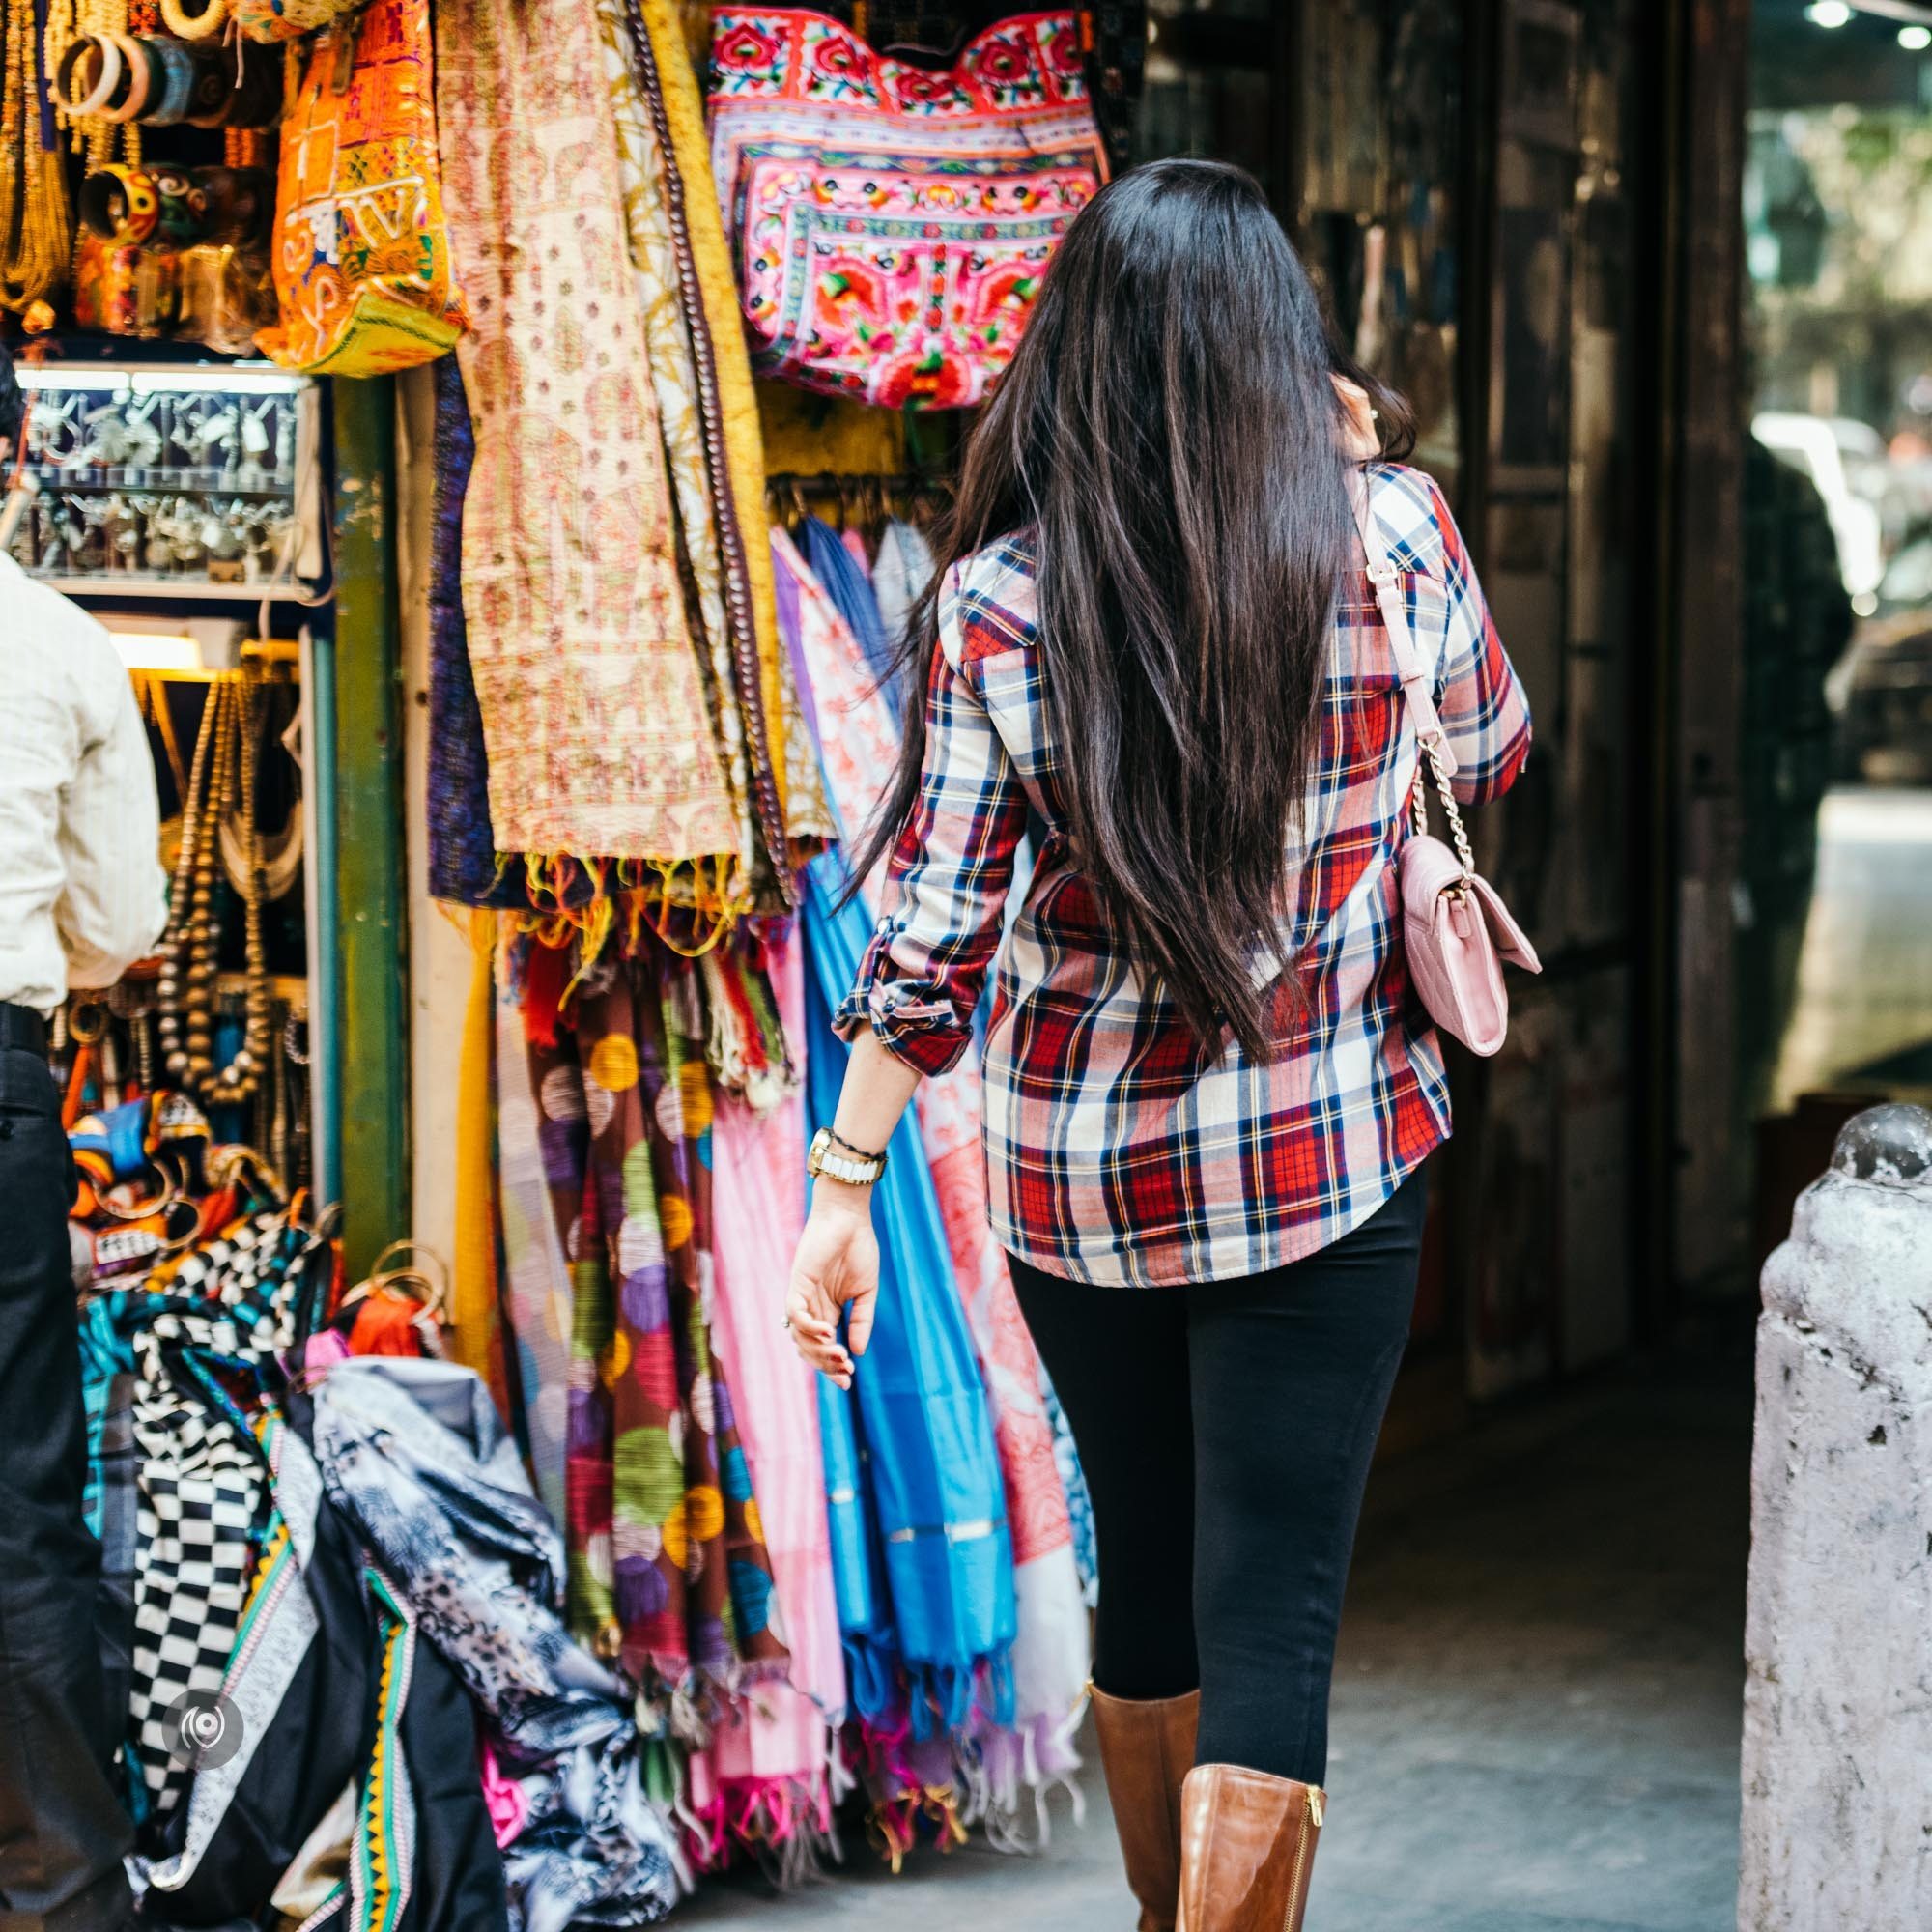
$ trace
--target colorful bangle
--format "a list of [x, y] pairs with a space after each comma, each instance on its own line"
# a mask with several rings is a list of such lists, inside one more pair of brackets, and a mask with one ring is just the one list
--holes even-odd
[[190, 13], [183, 0], [160, 0], [160, 15], [168, 30], [185, 41], [194, 42], [214, 39], [223, 32], [228, 14], [228, 0], [199, 0], [199, 11]]
[[[123, 57], [120, 49], [110, 39], [95, 34], [78, 35], [66, 49], [57, 73], [56, 103], [71, 120], [95, 116], [115, 91], [122, 76]], [[91, 48], [98, 52], [99, 74], [91, 92], [76, 99], [73, 89], [80, 65]]]
[[205, 238], [207, 196], [192, 172], [178, 163], [166, 162], [154, 165], [150, 170], [158, 201], [157, 235], [162, 242], [178, 245], [190, 243]]
[[116, 124], [130, 122], [139, 118], [154, 91], [157, 65], [147, 51], [148, 43], [122, 33], [103, 34], [121, 51], [128, 84], [124, 95], [100, 108], [101, 118]]
[[190, 50], [195, 64], [195, 75], [185, 119], [188, 125], [206, 128], [219, 128], [226, 120], [235, 89], [230, 63], [223, 50], [197, 45]]
[[77, 205], [81, 219], [93, 233], [116, 244], [137, 244], [146, 241], [155, 231], [160, 213], [159, 199], [153, 181], [145, 171], [112, 163], [89, 174], [81, 185]]
[[150, 107], [142, 118], [146, 126], [160, 127], [179, 125], [185, 117], [193, 94], [198, 71], [196, 56], [184, 42], [171, 38], [158, 38], [142, 43], [160, 69], [160, 85], [150, 90]]

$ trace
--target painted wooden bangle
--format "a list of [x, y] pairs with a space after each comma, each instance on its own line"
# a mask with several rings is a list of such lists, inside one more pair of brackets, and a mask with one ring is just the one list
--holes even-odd
[[[65, 51], [57, 73], [56, 103], [73, 120], [95, 116], [113, 95], [122, 77], [123, 58], [120, 48], [109, 39], [95, 34], [78, 35]], [[82, 62], [92, 49], [96, 54], [99, 68], [93, 88], [77, 99], [74, 92]]]
[[150, 89], [148, 108], [142, 118], [146, 125], [155, 127], [177, 126], [186, 117], [197, 75], [197, 58], [185, 43], [170, 37], [142, 43], [157, 65], [161, 75], [157, 86]]
[[198, 44], [188, 50], [196, 68], [188, 103], [184, 118], [189, 126], [208, 128], [223, 126], [228, 113], [234, 87], [233, 66], [225, 48]]
[[81, 219], [92, 232], [112, 242], [123, 245], [143, 243], [154, 233], [159, 216], [159, 198], [152, 178], [142, 170], [112, 163], [88, 175], [81, 185], [77, 205]]
[[160, 0], [160, 15], [168, 30], [185, 41], [199, 41], [216, 38], [222, 33], [228, 14], [228, 0], [196, 0], [196, 11], [191, 12], [184, 0]]

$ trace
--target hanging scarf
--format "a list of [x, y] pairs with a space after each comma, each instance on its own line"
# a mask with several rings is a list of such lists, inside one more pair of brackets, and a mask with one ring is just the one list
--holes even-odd
[[577, 1259], [570, 1441], [571, 1593], [574, 1615], [616, 1651], [675, 1735], [701, 1744], [711, 1707], [740, 1683], [783, 1676], [785, 1650], [771, 1626], [772, 1577], [729, 1387], [714, 1360], [704, 1304], [711, 1268], [709, 1138], [713, 1109], [696, 977], [688, 966], [642, 964], [606, 970], [579, 998], [575, 1043], [576, 1100], [588, 1131], [582, 1182], [565, 1242]]
[[[908, 1118], [894, 1135], [891, 1161], [875, 1191], [882, 1260], [875, 1327], [855, 1388], [867, 1453], [865, 1471], [882, 1544], [899, 1656], [911, 1694], [909, 1717], [915, 1739], [964, 1730], [978, 1690], [995, 1723], [1011, 1720], [1009, 1656], [1015, 1622], [1010, 1538], [997, 1456], [971, 1340], [953, 1286], [944, 1229], [914, 1122]], [[871, 925], [857, 904], [832, 910], [840, 882], [837, 862], [827, 856], [808, 867], [806, 906], [809, 1104], [826, 1122], [846, 1054], [831, 1030], [831, 1015], [855, 979]]]
[[465, 500], [474, 454], [471, 425], [459, 361], [447, 355], [435, 364], [435, 481], [429, 573], [430, 663], [428, 683], [430, 717], [427, 751], [427, 803], [430, 891], [437, 898], [473, 906], [517, 903], [516, 885], [498, 860], [490, 808], [488, 754], [465, 627], [462, 575], [462, 534]]
[[[692, 1759], [693, 1811], [707, 1826], [706, 1851], [716, 1860], [727, 1834], [777, 1850], [782, 1877], [796, 1877], [830, 1835], [837, 1729], [845, 1716], [846, 1691], [829, 1540], [813, 1372], [799, 1358], [781, 1325], [784, 1291], [804, 1214], [804, 1104], [795, 1092], [760, 1118], [740, 1102], [720, 1103], [712, 1131], [712, 1178], [717, 1249], [713, 1310], [717, 1349], [740, 1400], [741, 1426], [783, 1615], [782, 1638], [791, 1656], [790, 1681], [738, 1700], [704, 1753]], [[796, 936], [772, 950], [771, 975], [786, 1035], [802, 1037], [802, 949]]]
[[753, 382], [732, 259], [712, 179], [705, 109], [677, 0], [639, 0], [633, 21], [641, 19], [656, 85], [646, 91], [669, 164], [668, 206], [679, 237], [683, 288], [699, 376], [706, 382], [706, 411], [722, 454], [713, 467], [720, 485], [720, 529], [728, 556], [734, 534], [743, 547], [737, 563], [749, 594], [762, 711], [786, 834], [795, 859], [818, 848], [830, 831], [813, 747], [801, 726], [799, 700], [777, 627], [763, 500], [766, 468], [759, 408]]
[[568, 1230], [582, 1193], [583, 1127], [581, 1082], [554, 1052], [547, 1058], [526, 1042], [523, 1002], [509, 948], [499, 947], [496, 956], [494, 1077], [497, 1133], [497, 1201], [505, 1275], [506, 1308], [514, 1344], [523, 1430], [539, 1496], [557, 1522], [568, 1521], [568, 1452], [574, 1300], [570, 1263], [559, 1229]]
[[[892, 719], [901, 716], [902, 688], [893, 669], [894, 641], [885, 628], [867, 571], [853, 555], [840, 537], [823, 519], [809, 515], [800, 526], [799, 539], [806, 564], [832, 602], [860, 649], [871, 680], [880, 685]], [[849, 802], [839, 799], [840, 817], [847, 817]], [[875, 782], [882, 785], [890, 772], [880, 772]]]
[[506, 1423], [516, 1415], [518, 1404], [510, 1381], [514, 1367], [503, 1331], [499, 1247], [497, 1238], [494, 1045], [496, 1025], [495, 945], [497, 919], [479, 909], [469, 914], [472, 972], [465, 1008], [459, 1074], [455, 1192], [456, 1242], [452, 1267], [449, 1318], [443, 1340], [448, 1356], [481, 1376]]
[[[596, 0], [454, 0], [439, 25], [438, 117], [453, 238], [475, 326], [459, 346], [477, 451], [463, 507], [463, 589], [469, 646], [488, 751], [491, 816], [499, 847], [526, 855], [537, 902], [543, 903], [543, 860], [618, 861], [640, 887], [655, 874], [666, 889], [715, 911], [729, 894], [738, 839], [728, 784], [716, 753], [698, 663], [686, 628], [661, 426], [627, 242], [617, 137], [602, 99], [582, 82], [603, 69]], [[594, 938], [609, 928], [607, 911], [585, 922]]]
[[871, 574], [871, 583], [889, 644], [896, 650], [903, 642], [914, 607], [926, 588], [936, 569], [936, 559], [923, 535], [911, 523], [895, 518], [889, 520], [881, 533]]
[[772, 900], [784, 851], [783, 823], [765, 737], [763, 699], [750, 594], [741, 567], [745, 545], [734, 522], [724, 542], [720, 514], [731, 511], [728, 476], [713, 473], [692, 319], [680, 300], [690, 276], [680, 277], [682, 183], [660, 136], [656, 59], [636, 0], [596, 0], [606, 91], [618, 142], [628, 247], [643, 326], [687, 586], [687, 611], [702, 671], [715, 747], [731, 794], [744, 889]]
[[[1074, 1556], [1066, 1491], [1056, 1461], [1053, 1427], [1040, 1396], [1040, 1366], [987, 1216], [978, 1052], [970, 1047], [957, 1068], [943, 1078], [922, 1082], [917, 1100], [919, 1131], [943, 1221], [952, 1275], [974, 1344], [991, 1413], [1011, 1530], [1019, 1617], [1013, 1654], [1016, 1733], [984, 1738], [989, 1810], [996, 1832], [1011, 1831], [1023, 1793], [1069, 1782], [1080, 1758], [1072, 1747], [1092, 1668], [1088, 1617]], [[891, 716], [850, 631], [830, 610], [837, 601], [801, 583], [802, 643], [826, 731], [828, 781], [839, 813], [858, 823], [870, 814], [899, 745]], [[1044, 1832], [1044, 1804], [1036, 1811]]]

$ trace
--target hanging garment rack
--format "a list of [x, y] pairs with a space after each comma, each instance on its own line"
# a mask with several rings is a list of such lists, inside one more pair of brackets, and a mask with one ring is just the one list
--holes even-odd
[[775, 472], [766, 477], [766, 514], [776, 520], [802, 522], [812, 504], [837, 506], [838, 526], [880, 523], [895, 503], [903, 503], [906, 515], [915, 515], [923, 502], [932, 512], [949, 507], [956, 486], [952, 476], [936, 472]]

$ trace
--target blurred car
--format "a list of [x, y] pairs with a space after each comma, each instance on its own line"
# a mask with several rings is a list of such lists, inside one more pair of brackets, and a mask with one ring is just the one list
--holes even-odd
[[1885, 444], [1874, 429], [1852, 420], [1780, 412], [1763, 412], [1752, 417], [1752, 432], [1771, 452], [1807, 476], [1822, 497], [1837, 545], [1842, 582], [1861, 615], [1872, 611], [1884, 572], [1882, 512], [1872, 494], [1875, 486], [1883, 487], [1887, 463]]
[[1905, 545], [1885, 569], [1876, 591], [1877, 611], [1859, 625], [1853, 642], [1827, 681], [1827, 700], [1839, 717], [1839, 773], [1842, 780], [1871, 784], [1932, 785], [1932, 535], [1923, 535]]

